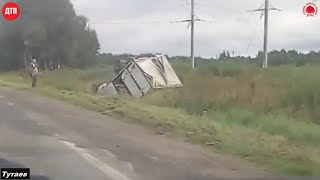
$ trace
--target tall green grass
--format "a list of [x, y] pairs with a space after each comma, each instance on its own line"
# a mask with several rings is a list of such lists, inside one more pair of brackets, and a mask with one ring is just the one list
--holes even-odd
[[304, 120], [311, 120], [320, 124], [320, 85], [318, 67], [310, 66], [297, 67], [293, 66], [286, 66], [274, 67], [267, 70], [262, 70], [257, 66], [250, 64], [242, 64], [238, 62], [211, 62], [206, 62], [198, 66], [197, 70], [193, 72], [189, 70], [188, 64], [179, 62], [173, 62], [174, 66], [182, 80], [184, 84], [184, 88], [171, 90], [163, 90], [152, 94], [143, 99], [148, 103], [165, 106], [182, 108], [187, 110], [190, 114], [200, 114], [204, 110], [215, 109], [226, 110], [235, 106], [240, 106], [245, 107], [255, 112], [278, 114], [283, 114]]

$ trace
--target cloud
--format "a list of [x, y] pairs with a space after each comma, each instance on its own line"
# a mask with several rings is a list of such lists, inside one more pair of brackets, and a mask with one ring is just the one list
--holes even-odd
[[[183, 20], [190, 18], [190, 9], [185, 0], [163, 0], [159, 1], [153, 0], [72, 0], [77, 13], [87, 16], [93, 24], [91, 26], [95, 28], [98, 34], [101, 45], [102, 52], [123, 53], [131, 53], [160, 52], [172, 55], [190, 55], [190, 29], [187, 29], [187, 24], [173, 24], [168, 22]], [[215, 56], [223, 50], [227, 50], [234, 51], [238, 54], [255, 54], [262, 49], [263, 33], [263, 18], [261, 21], [259, 12], [247, 12], [245, 11], [262, 7], [264, 1], [244, 0], [213, 1], [211, 0], [196, 0], [196, 13], [199, 18], [214, 22], [212, 23], [197, 22], [195, 29], [196, 34], [195, 39], [195, 45], [196, 55], [207, 56]], [[295, 49], [301, 51], [320, 50], [320, 14], [315, 17], [304, 17], [302, 10], [303, 7], [309, 0], [271, 0], [272, 5], [284, 10], [280, 12], [276, 11], [270, 11], [269, 45], [269, 49]]]

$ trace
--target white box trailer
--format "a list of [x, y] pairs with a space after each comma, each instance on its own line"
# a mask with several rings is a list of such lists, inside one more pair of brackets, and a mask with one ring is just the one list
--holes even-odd
[[152, 89], [156, 89], [173, 88], [183, 87], [183, 85], [176, 74], [165, 55], [156, 55], [151, 57], [134, 58], [128, 62], [124, 69], [119, 72], [110, 83], [101, 85], [99, 88], [99, 93], [112, 95], [123, 94], [128, 94], [132, 96], [139, 97], [146, 95], [148, 91]]

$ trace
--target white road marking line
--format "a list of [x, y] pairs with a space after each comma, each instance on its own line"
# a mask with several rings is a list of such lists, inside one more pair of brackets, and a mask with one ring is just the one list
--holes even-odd
[[108, 156], [114, 158], [115, 160], [116, 156], [115, 155], [108, 151], [107, 150], [103, 150]]
[[100, 170], [106, 175], [110, 178], [114, 180], [131, 180], [131, 179], [127, 177], [120, 172], [112, 168], [112, 167], [96, 158], [91, 155], [84, 149], [76, 147], [75, 144], [65, 141], [61, 140], [62, 144], [63, 143], [69, 148], [74, 151], [91, 164]]
[[10, 102], [9, 102], [7, 103], [9, 106], [13, 106], [15, 104]]
[[129, 162], [128, 161], [127, 165], [131, 172], [134, 172], [134, 168], [132, 164]]
[[155, 161], [159, 160], [159, 157], [151, 156], [151, 159]]

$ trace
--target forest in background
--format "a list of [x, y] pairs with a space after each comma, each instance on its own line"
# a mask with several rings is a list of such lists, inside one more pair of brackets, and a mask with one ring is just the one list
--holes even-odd
[[[33, 0], [31, 1], [19, 1], [19, 5], [21, 9], [21, 15], [18, 20], [12, 22], [7, 21], [3, 18], [0, 19], [0, 69], [5, 70], [13, 70], [23, 68], [32, 58], [36, 58], [40, 66], [44, 69], [52, 69], [62, 65], [73, 67], [84, 67], [93, 64], [99, 49], [99, 42], [95, 30], [91, 29], [88, 24], [88, 19], [84, 16], [77, 16], [72, 4], [67, 0]], [[0, 5], [4, 5], [9, 0], [2, 0]]]
[[[320, 51], [313, 51], [313, 50], [308, 53], [302, 53], [295, 50], [287, 50], [281, 49], [283, 50], [274, 50], [269, 53], [269, 61], [268, 59], [269, 66], [292, 65], [299, 66], [303, 66], [307, 64], [316, 64], [320, 63]], [[195, 58], [196, 64], [200, 65], [204, 62], [211, 61], [235, 61], [245, 63], [254, 64], [260, 67], [264, 58], [264, 54], [261, 50], [255, 57], [241, 56], [231, 55], [230, 51], [222, 51], [217, 58], [207, 58], [197, 57]], [[148, 56], [152, 53], [147, 53], [138, 55], [128, 54], [122, 54], [102, 53], [97, 56], [99, 63], [108, 64], [114, 64], [121, 59], [127, 59], [133, 56]], [[170, 59], [172, 61], [191, 62], [190, 57], [184, 56], [171, 56]]]

